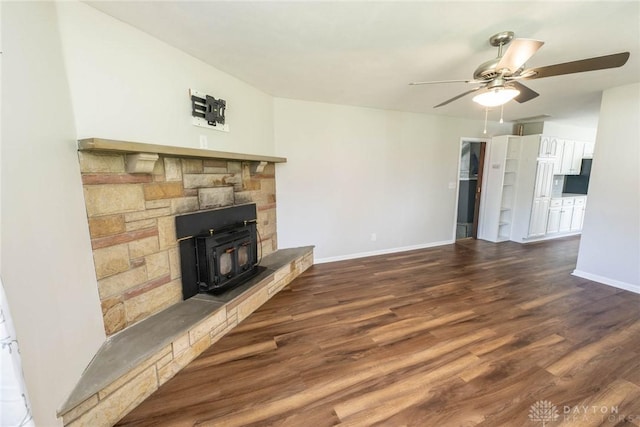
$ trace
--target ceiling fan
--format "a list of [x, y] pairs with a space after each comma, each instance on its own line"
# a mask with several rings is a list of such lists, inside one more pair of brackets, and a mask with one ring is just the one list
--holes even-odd
[[[472, 93], [479, 92], [472, 100], [486, 107], [500, 106], [513, 99], [520, 103], [526, 102], [538, 96], [538, 93], [518, 81], [523, 80], [528, 80], [619, 67], [625, 64], [630, 56], [630, 52], [624, 52], [535, 68], [525, 69], [524, 64], [544, 45], [543, 41], [528, 39], [514, 39], [514, 31], [505, 31], [493, 35], [489, 40], [491, 45], [498, 48], [498, 56], [481, 64], [475, 71], [471, 80], [452, 80], [413, 82], [409, 85], [415, 85], [449, 83], [466, 83], [478, 85], [476, 87], [438, 104], [434, 108], [443, 106]], [[509, 45], [508, 49], [503, 53], [503, 49], [505, 45]]]

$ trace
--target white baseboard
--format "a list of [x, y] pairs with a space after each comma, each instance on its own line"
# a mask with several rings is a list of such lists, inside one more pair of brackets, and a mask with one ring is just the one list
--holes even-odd
[[315, 259], [313, 264], [318, 264], [355, 259], [373, 256], [389, 254], [414, 250], [435, 247], [454, 243], [454, 240], [448, 240], [446, 241], [442, 241], [396, 248], [385, 249], [374, 251], [351, 254], [338, 256]]
[[620, 281], [602, 276], [597, 275], [589, 273], [579, 270], [574, 270], [572, 275], [593, 281], [621, 289], [640, 294], [640, 285], [633, 284]]

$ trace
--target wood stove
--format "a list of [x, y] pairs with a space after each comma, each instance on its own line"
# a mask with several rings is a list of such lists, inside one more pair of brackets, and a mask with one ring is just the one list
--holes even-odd
[[209, 292], [218, 293], [241, 284], [258, 273], [258, 249], [256, 204], [248, 204], [184, 215], [176, 217], [176, 231], [180, 246], [183, 298], [186, 299], [200, 292]]

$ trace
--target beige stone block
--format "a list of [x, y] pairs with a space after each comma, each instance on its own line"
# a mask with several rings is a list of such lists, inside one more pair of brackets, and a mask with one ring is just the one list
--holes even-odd
[[274, 275], [274, 279], [272, 279], [276, 282], [280, 281], [284, 277], [288, 275], [292, 270], [292, 263], [288, 263], [290, 264], [285, 265], [276, 271]]
[[125, 328], [126, 324], [124, 312], [124, 306], [121, 296], [111, 298], [101, 301], [104, 328], [107, 335], [111, 335]]
[[[162, 200], [161, 202], [167, 206], [156, 208], [151, 208], [147, 207], [147, 209], [142, 211], [136, 212], [132, 212], [124, 214], [125, 222], [132, 222], [156, 218], [163, 216], [166, 216], [171, 214], [170, 204], [171, 206], [171, 200]], [[147, 202], [147, 204], [154, 203], [160, 201], [155, 201], [153, 202]]]
[[144, 192], [144, 196], [145, 200], [169, 199], [183, 196], [183, 187], [182, 182], [154, 182], [156, 183], [145, 184], [143, 188]]
[[171, 214], [180, 214], [192, 212], [199, 210], [198, 196], [192, 197], [185, 197], [173, 199], [171, 201]]
[[238, 192], [243, 190], [243, 182], [240, 174], [234, 174], [226, 179], [225, 181], [227, 185], [233, 185], [234, 191]]
[[169, 256], [169, 264], [171, 275], [171, 280], [177, 279], [181, 277], [181, 264], [180, 266], [181, 261], [180, 256], [179, 249], [177, 246], [168, 250]]
[[112, 393], [139, 375], [144, 371], [157, 362], [168, 355], [171, 356], [171, 347], [169, 345], [164, 347], [159, 351], [154, 354], [134, 367], [128, 372], [98, 392], [98, 396], [101, 401]]
[[144, 201], [144, 196], [141, 184], [109, 184], [105, 185], [84, 185], [84, 194], [88, 217], [143, 210], [145, 208]]
[[63, 424], [67, 425], [71, 422], [77, 418], [82, 415], [90, 409], [96, 406], [98, 402], [98, 396], [99, 395], [95, 394], [90, 397], [67, 412], [63, 414]]
[[184, 188], [204, 188], [226, 186], [227, 184], [226, 179], [232, 177], [232, 175], [224, 174], [206, 174], [184, 174], [183, 180]]
[[196, 173], [203, 173], [203, 164], [202, 160], [194, 159], [181, 159], [182, 164], [182, 168], [183, 174]]
[[122, 244], [94, 250], [93, 252], [96, 274], [97, 278], [100, 279], [128, 270], [130, 266], [129, 261], [129, 254], [127, 244]]
[[155, 366], [150, 366], [137, 376], [104, 399], [99, 401], [97, 405], [71, 423], [69, 426], [76, 427], [86, 426], [97, 427], [105, 427], [112, 426], [125, 415], [138, 405], [158, 388]]
[[189, 331], [189, 340], [192, 345], [203, 337], [222, 325], [224, 325], [226, 321], [226, 310], [222, 307], [206, 319], [197, 325]]
[[121, 233], [126, 230], [124, 216], [122, 215], [111, 215], [107, 216], [96, 217], [88, 219], [91, 238], [97, 238]]
[[189, 333], [185, 333], [185, 334], [174, 340], [172, 344], [172, 353], [174, 358], [178, 356], [185, 351], [190, 347]]
[[173, 353], [169, 353], [161, 359], [156, 363], [156, 370], [158, 370], [158, 371], [168, 365], [173, 359]]
[[156, 253], [145, 256], [145, 262], [147, 269], [147, 273], [148, 279], [153, 279], [170, 273], [169, 260], [168, 251], [162, 251], [157, 253]]
[[176, 280], [155, 288], [129, 299], [124, 301], [125, 307], [125, 311], [127, 323], [129, 325], [152, 315], [182, 300], [182, 290], [180, 281]]
[[151, 236], [151, 237], [140, 239], [129, 243], [129, 250], [130, 258], [133, 259], [139, 258], [159, 251], [159, 245], [158, 236]]
[[227, 161], [226, 160], [218, 159], [206, 159], [204, 160], [203, 161], [203, 166], [206, 167], [214, 167], [221, 168], [226, 170], [227, 165]]
[[264, 178], [260, 180], [261, 184], [260, 189], [264, 192], [271, 194], [275, 194], [276, 192], [276, 188], [275, 179], [270, 179]]
[[157, 370], [158, 380], [159, 385], [162, 385], [177, 374], [183, 367], [175, 358], [172, 361], [161, 368]]
[[98, 288], [101, 300], [103, 300], [109, 297], [121, 294], [127, 290], [135, 287], [147, 281], [146, 265], [143, 265], [136, 268], [102, 279], [98, 281]]
[[223, 325], [219, 328], [214, 331], [210, 334], [211, 338], [211, 342], [212, 344], [216, 342], [226, 335], [239, 324], [238, 323], [237, 321], [228, 321]]
[[180, 159], [176, 158], [164, 158], [164, 163], [165, 175], [166, 181], [182, 181], [182, 167]]
[[93, 153], [80, 151], [78, 153], [81, 173], [124, 173], [125, 171], [124, 155], [121, 154], [117, 155], [98, 153]]
[[225, 174], [228, 172], [227, 171], [226, 167], [220, 167], [204, 166], [203, 169], [203, 173], [208, 174]]
[[170, 352], [156, 362], [156, 369], [158, 370], [165, 366], [173, 360], [173, 354]]
[[148, 219], [136, 221], [128, 222], [125, 225], [126, 231], [133, 231], [151, 228], [156, 228], [157, 224], [156, 220], [152, 218], [153, 219]]
[[158, 376], [159, 384], [163, 384], [172, 377], [211, 345], [210, 336], [206, 335], [193, 345], [189, 347], [177, 357], [174, 354], [174, 359], [168, 364], [158, 371]]
[[266, 204], [267, 200], [267, 197], [259, 191], [242, 191], [235, 193], [235, 203], [237, 204], [254, 203], [261, 204]]
[[215, 208], [218, 207], [230, 206], [234, 204], [234, 194], [233, 187], [219, 187], [217, 188], [201, 188], [198, 193], [199, 204], [201, 209]]
[[269, 298], [268, 290], [265, 288], [263, 288], [247, 299], [241, 303], [238, 307], [238, 322], [240, 322], [250, 315], [254, 311], [266, 302]]
[[242, 171], [242, 163], [237, 161], [231, 161], [227, 162], [227, 169], [229, 173], [241, 173]]
[[146, 201], [145, 203], [145, 207], [147, 210], [154, 209], [166, 208], [170, 208], [171, 204], [171, 200], [169, 199], [157, 199], [159, 200], [154, 200]]
[[177, 241], [175, 225], [175, 217], [171, 216], [164, 217], [158, 218], [158, 233], [160, 249], [165, 249], [177, 246]]

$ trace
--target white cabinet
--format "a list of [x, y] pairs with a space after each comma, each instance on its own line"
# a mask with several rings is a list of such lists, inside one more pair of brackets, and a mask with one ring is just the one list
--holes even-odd
[[511, 232], [512, 221], [518, 171], [519, 167], [520, 144], [521, 136], [500, 136], [492, 138], [489, 143], [485, 154], [486, 158], [484, 171], [480, 205], [481, 209], [479, 221], [478, 238], [494, 242], [509, 240]]
[[560, 224], [560, 218], [562, 207], [562, 198], [552, 198], [550, 202], [549, 212], [548, 217], [547, 223], [546, 234], [551, 234], [559, 232]]
[[546, 233], [547, 221], [549, 212], [550, 200], [549, 198], [536, 198], [533, 202], [531, 211], [531, 215], [529, 227], [529, 237], [533, 237], [544, 236]]
[[573, 198], [563, 198], [563, 204], [560, 213], [559, 227], [558, 230], [561, 233], [565, 233], [570, 231], [571, 227], [573, 212], [573, 202], [574, 202]]
[[581, 141], [565, 140], [562, 146], [561, 161], [560, 159], [559, 168], [556, 168], [556, 174], [565, 175], [580, 175], [581, 162], [584, 152], [585, 143]]
[[584, 145], [583, 153], [582, 157], [585, 158], [593, 158], [593, 155], [595, 147], [595, 143], [593, 142], [585, 142]]
[[534, 190], [534, 198], [549, 197], [551, 196], [552, 189], [553, 185], [554, 165], [554, 160], [538, 160], [536, 174]]
[[572, 160], [569, 171], [568, 175], [579, 175], [581, 170], [581, 166], [584, 150], [585, 143], [582, 141], [574, 141], [574, 147], [573, 151]]
[[586, 202], [586, 197], [579, 196], [577, 197], [572, 197], [552, 198], [550, 203], [546, 230], [546, 234], [565, 233], [581, 231], [582, 227]]
[[[563, 162], [568, 174], [578, 174], [580, 170], [581, 160], [586, 148], [587, 143], [571, 140], [538, 135], [525, 135], [521, 140], [520, 163], [515, 196], [515, 205], [512, 219], [511, 240], [520, 243], [575, 233], [581, 231], [584, 214], [584, 202], [579, 202], [580, 199], [586, 200], [586, 196], [579, 196], [551, 197], [555, 175], [561, 175], [560, 170]], [[565, 199], [571, 200], [565, 204]]]
[[584, 219], [584, 215], [586, 204], [586, 197], [576, 197], [575, 202], [573, 208], [572, 217], [570, 227], [570, 231], [578, 231], [582, 229]]
[[554, 137], [541, 136], [540, 139], [539, 149], [538, 156], [540, 158], [555, 158], [558, 153], [558, 144], [559, 140]]

